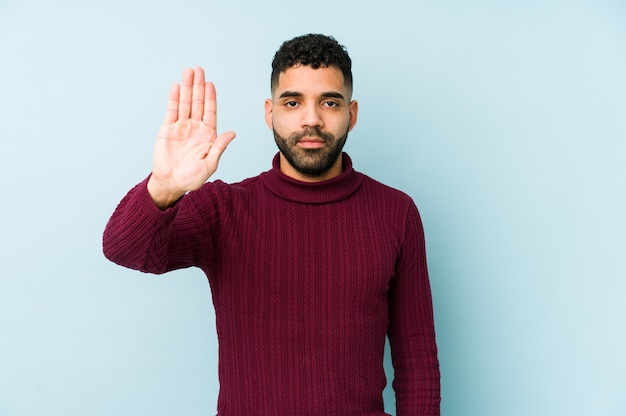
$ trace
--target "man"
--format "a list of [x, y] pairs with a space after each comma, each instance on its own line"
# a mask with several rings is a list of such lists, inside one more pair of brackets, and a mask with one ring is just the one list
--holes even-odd
[[344, 48], [331, 37], [308, 34], [285, 42], [274, 56], [270, 98], [265, 101], [265, 118], [279, 148], [271, 170], [236, 184], [207, 181], [215, 171], [220, 157], [235, 133], [216, 134], [216, 92], [199, 68], [184, 70], [182, 84], [171, 87], [164, 124], [157, 135], [152, 174], [127, 194], [112, 216], [104, 233], [104, 253], [113, 262], [153, 274], [196, 265], [205, 272], [211, 287], [216, 316], [219, 345], [219, 415], [338, 415], [385, 415], [382, 396], [386, 381], [383, 367], [384, 337], [389, 336], [394, 367], [397, 415], [439, 415], [439, 371], [422, 227], [417, 208], [408, 196], [353, 170], [351, 159], [342, 150], [348, 134], [357, 121], [358, 105], [352, 98], [351, 60]]

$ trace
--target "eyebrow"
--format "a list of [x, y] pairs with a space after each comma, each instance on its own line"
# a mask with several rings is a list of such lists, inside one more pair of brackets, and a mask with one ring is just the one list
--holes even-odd
[[[321, 94], [322, 97], [329, 98], [334, 98], [338, 99], [345, 100], [345, 98], [341, 93], [332, 91], [328, 91], [330, 92], [325, 92]], [[279, 97], [280, 98], [298, 97], [302, 97], [303, 95], [302, 93], [295, 91], [291, 91], [287, 90], [287, 91], [282, 92]]]

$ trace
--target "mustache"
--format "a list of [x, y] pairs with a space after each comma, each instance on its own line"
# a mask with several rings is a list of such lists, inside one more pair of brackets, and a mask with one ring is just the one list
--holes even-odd
[[301, 140], [305, 137], [316, 137], [321, 139], [325, 142], [329, 142], [333, 141], [334, 137], [332, 134], [324, 132], [318, 127], [307, 127], [301, 132], [294, 133], [289, 136], [289, 141], [293, 144], [295, 144]]

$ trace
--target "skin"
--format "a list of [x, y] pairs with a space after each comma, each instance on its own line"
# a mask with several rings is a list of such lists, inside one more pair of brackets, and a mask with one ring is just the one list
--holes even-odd
[[[265, 119], [268, 127], [285, 140], [285, 145], [304, 165], [314, 164], [316, 158], [323, 158], [328, 151], [333, 146], [353, 128], [357, 121], [358, 107], [357, 101], [350, 101], [351, 93], [345, 85], [343, 75], [339, 69], [333, 66], [314, 69], [309, 66], [298, 65], [290, 68], [280, 74], [278, 84], [272, 94], [272, 98], [265, 101]], [[327, 171], [312, 175], [304, 173], [290, 163], [283, 152], [280, 152], [280, 169], [285, 175], [301, 181], [312, 182], [326, 180], [340, 175], [342, 171], [341, 154], [336, 157]], [[323, 138], [315, 134], [315, 129], [323, 132]]]
[[200, 188], [215, 171], [222, 153], [235, 136], [235, 132], [227, 132], [217, 136], [216, 115], [217, 106], [215, 88], [211, 82], [205, 82], [203, 68], [197, 67], [193, 69], [188, 68], [184, 70], [181, 84], [174, 83], [170, 89], [165, 118], [157, 136], [154, 152], [152, 173], [147, 185], [149, 194], [157, 207], [164, 209], [172, 205], [187, 192]]
[[[181, 84], [175, 83], [170, 89], [166, 114], [155, 143], [152, 173], [147, 185], [149, 193], [155, 205], [161, 210], [171, 206], [187, 192], [200, 188], [215, 172], [220, 158], [227, 146], [235, 137], [235, 132], [229, 131], [218, 135], [216, 121], [217, 102], [214, 84], [205, 81], [203, 68], [184, 69]], [[292, 143], [287, 143], [295, 155], [310, 155], [305, 157], [314, 157], [326, 151], [353, 128], [357, 120], [358, 106], [357, 101], [350, 101], [351, 93], [344, 84], [343, 75], [338, 68], [332, 67], [313, 69], [308, 66], [295, 66], [280, 74], [277, 86], [265, 103], [265, 119], [268, 127], [284, 138], [303, 137]], [[292, 178], [308, 182], [322, 181], [340, 175], [342, 171], [341, 155], [331, 162], [328, 170], [317, 175], [304, 174], [290, 164], [281, 151], [280, 168], [283, 173]], [[323, 132], [323, 138], [313, 133], [316, 129]]]

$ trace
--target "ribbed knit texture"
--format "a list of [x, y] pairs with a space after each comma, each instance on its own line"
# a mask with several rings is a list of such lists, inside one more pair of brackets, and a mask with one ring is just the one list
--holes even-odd
[[161, 212], [152, 203], [144, 181], [129, 192], [112, 215], [103, 236], [104, 255], [118, 264], [150, 273], [160, 273], [196, 265], [208, 275], [215, 307], [219, 345], [219, 381], [218, 416], [308, 416], [385, 415], [382, 396], [386, 381], [383, 366], [385, 335], [389, 335], [395, 372], [393, 384], [396, 394], [397, 416], [439, 415], [439, 370], [422, 226], [415, 203], [406, 195], [353, 170], [350, 158], [343, 154], [344, 174], [331, 180], [310, 184], [290, 179], [280, 172], [276, 156], [272, 170], [231, 186], [218, 180], [184, 196], [174, 207]]

